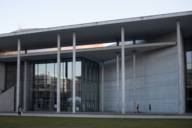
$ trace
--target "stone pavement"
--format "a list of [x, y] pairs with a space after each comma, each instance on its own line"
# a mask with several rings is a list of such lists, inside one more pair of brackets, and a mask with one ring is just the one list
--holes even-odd
[[[22, 116], [26, 116], [39, 117], [69, 117], [90, 118], [133, 118], [138, 119], [136, 118], [143, 119], [192, 119], [192, 114], [177, 115], [175, 114], [150, 114], [152, 115], [146, 114], [127, 114], [123, 115], [121, 114], [105, 113], [79, 113], [75, 114], [69, 113], [49, 113], [41, 112], [43, 113], [37, 112], [25, 112], [27, 113], [22, 113], [21, 117]], [[18, 116], [18, 114], [16, 113], [0, 113], [0, 116]]]

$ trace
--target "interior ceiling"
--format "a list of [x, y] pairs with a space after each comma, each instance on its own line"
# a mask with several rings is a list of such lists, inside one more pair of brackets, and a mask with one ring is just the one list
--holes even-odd
[[151, 38], [160, 34], [165, 34], [171, 32], [175, 32], [176, 30], [176, 21], [180, 21], [183, 34], [187, 38], [192, 36], [192, 25], [191, 27], [192, 19], [192, 15], [185, 15], [183, 16], [179, 16], [153, 19], [143, 20], [124, 22], [119, 22], [121, 23], [116, 22], [102, 25], [94, 25], [90, 26], [85, 24], [81, 27], [72, 28], [68, 29], [49, 30], [41, 32], [41, 31], [36, 32], [32, 33], [19, 34], [8, 36], [1, 36], [0, 34], [0, 50], [16, 50], [17, 48], [17, 39], [20, 38], [21, 42], [21, 46], [23, 50], [26, 49], [34, 49], [47, 48], [56, 47], [57, 45], [57, 41], [56, 41], [58, 32], [61, 36], [61, 45], [64, 46], [68, 46], [72, 45], [72, 33], [75, 32], [77, 36], [77, 45], [81, 45], [98, 43], [109, 42], [120, 41], [120, 28], [123, 27], [125, 28], [125, 34], [126, 40], [135, 39], [144, 39]]

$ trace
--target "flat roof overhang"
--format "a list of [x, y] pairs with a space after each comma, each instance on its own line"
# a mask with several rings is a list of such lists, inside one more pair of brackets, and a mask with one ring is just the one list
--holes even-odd
[[[108, 47], [89, 49], [77, 49], [77, 57], [82, 57], [100, 63], [98, 62], [102, 62], [105, 60], [110, 60], [115, 58], [117, 54], [117, 53], [121, 54], [121, 46], [116, 46], [112, 47]], [[134, 51], [136, 51], [138, 55], [138, 53], [140, 53], [147, 52], [159, 49], [170, 47], [176, 45], [176, 42], [167, 42], [159, 43], [155, 42], [157, 43], [140, 44], [130, 45], [126, 45], [125, 48], [125, 54], [126, 56], [130, 54]], [[45, 52], [35, 53], [21, 54], [21, 60], [48, 60], [52, 59], [56, 60], [57, 54], [56, 50], [52, 52]], [[17, 60], [17, 56], [15, 55], [12, 55], [8, 56], [0, 56], [0, 61], [3, 62], [12, 62]], [[72, 58], [72, 50], [63, 50], [65, 51], [61, 51], [61, 59], [70, 58]]]
[[72, 45], [72, 33], [75, 32], [77, 36], [77, 45], [83, 45], [99, 43], [108, 42], [120, 41], [120, 28], [123, 27], [125, 28], [125, 35], [126, 40], [135, 39], [147, 39], [160, 34], [164, 34], [172, 32], [176, 32], [176, 22], [179, 21], [185, 37], [192, 37], [192, 25], [191, 27], [192, 19], [192, 10], [187, 12], [174, 13], [158, 15], [141, 17], [133, 18], [122, 19], [109, 21], [97, 22], [84, 24], [64, 26], [59, 27], [45, 28], [27, 31], [15, 32], [3, 34], [0, 34], [0, 51], [11, 50], [17, 50], [17, 39], [20, 38], [21, 42], [21, 47], [24, 51], [24, 49], [36, 49], [56, 47], [57, 45], [56, 41], [57, 37], [57, 33], [61, 35], [61, 46], [68, 46]]

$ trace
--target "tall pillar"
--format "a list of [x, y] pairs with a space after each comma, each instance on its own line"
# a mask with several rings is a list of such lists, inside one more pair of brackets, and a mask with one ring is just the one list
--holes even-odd
[[24, 84], [23, 91], [23, 104], [24, 102], [23, 107], [23, 111], [25, 112], [27, 108], [27, 62], [25, 59], [24, 66], [24, 77], [23, 75], [24, 79], [24, 83], [23, 86]]
[[61, 47], [61, 41], [59, 33], [57, 36], [57, 111], [59, 114], [60, 110], [60, 92], [61, 78], [61, 66], [60, 61]]
[[121, 91], [122, 92], [121, 95], [122, 93], [121, 98], [121, 105], [122, 109], [121, 107], [121, 113], [124, 114], [125, 114], [125, 31], [123, 27], [121, 29], [121, 80], [122, 84]]
[[73, 59], [72, 64], [72, 112], [75, 113], [76, 113], [76, 35], [77, 34], [73, 33], [73, 52], [72, 61]]
[[184, 65], [184, 53], [183, 42], [181, 29], [180, 22], [177, 22], [176, 26], [177, 34], [177, 40], [178, 56], [179, 72], [179, 97], [180, 111], [179, 109], [180, 114], [186, 113], [185, 112], [185, 75], [184, 70], [185, 72]]
[[133, 87], [134, 87], [133, 91], [134, 95], [133, 94], [134, 100], [133, 98], [134, 101], [134, 105], [133, 103], [134, 107], [133, 105], [134, 110], [133, 108], [134, 112], [137, 112], [136, 105], [137, 107], [137, 102], [136, 95], [137, 97], [136, 92], [136, 51], [133, 51], [133, 66], [132, 64], [133, 68], [133, 79], [131, 80], [133, 80], [132, 84], [133, 82]]
[[20, 54], [21, 46], [20, 39], [18, 39], [17, 42], [17, 78], [16, 83], [17, 81], [16, 86], [16, 107], [15, 105], [16, 109], [15, 107], [16, 112], [18, 112], [18, 109], [20, 105]]
[[101, 94], [101, 102], [99, 103], [101, 103], [100, 107], [101, 105], [101, 112], [104, 112], [104, 62], [102, 62], [101, 65], [101, 86], [100, 90]]
[[117, 53], [116, 58], [116, 77], [117, 91], [117, 107], [119, 113], [120, 111], [120, 93], [121, 95], [120, 88], [120, 81], [119, 68], [119, 53]]

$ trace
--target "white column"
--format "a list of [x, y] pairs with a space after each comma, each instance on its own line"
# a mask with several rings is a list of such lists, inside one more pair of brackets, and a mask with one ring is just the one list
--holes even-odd
[[101, 65], [101, 90], [100, 88], [101, 92], [101, 112], [105, 111], [104, 110], [104, 62], [102, 62]]
[[185, 113], [185, 78], [184, 69], [185, 71], [184, 66], [184, 51], [182, 37], [181, 27], [179, 22], [177, 22], [176, 26], [177, 30], [176, 28], [177, 32], [177, 42], [178, 52], [178, 56], [179, 72], [179, 100], [180, 108], [179, 112], [182, 114]]
[[134, 96], [133, 94], [134, 98], [134, 104], [133, 109], [134, 107], [134, 112], [137, 112], [136, 105], [137, 107], [137, 103], [136, 99], [137, 101], [136, 96], [136, 51], [133, 51], [133, 66], [132, 64], [133, 68], [133, 80], [132, 78], [133, 82], [132, 81], [133, 85], [134, 89], [133, 88], [134, 92], [133, 90]]
[[24, 64], [24, 77], [23, 75], [24, 79], [24, 83], [23, 86], [24, 84], [23, 91], [23, 104], [24, 102], [23, 110], [25, 113], [27, 106], [27, 61], [25, 61]]
[[61, 78], [61, 66], [60, 61], [61, 47], [61, 41], [59, 33], [57, 36], [57, 111], [59, 114], [60, 110], [60, 92]]
[[116, 58], [116, 77], [117, 91], [117, 108], [119, 113], [120, 111], [120, 100], [121, 102], [120, 97], [120, 93], [121, 95], [120, 88], [120, 79], [119, 75], [120, 77], [119, 72], [119, 53], [117, 53]]
[[124, 49], [125, 45], [124, 47], [125, 43], [125, 32], [123, 26], [121, 29], [121, 80], [122, 84], [121, 91], [122, 92], [121, 99], [122, 97], [121, 101], [121, 105], [122, 109], [121, 107], [121, 113], [124, 114], [125, 114], [125, 47]]
[[72, 84], [72, 112], [75, 113], [76, 111], [76, 35], [77, 34], [73, 33], [73, 52], [72, 61], [73, 59], [72, 64], [72, 78], [73, 76], [72, 81], [73, 79]]
[[20, 55], [21, 45], [20, 47], [21, 43], [20, 45], [20, 39], [18, 39], [17, 42], [17, 78], [16, 83], [17, 81], [16, 86], [16, 107], [15, 105], [16, 109], [15, 108], [16, 112], [18, 112], [18, 108], [20, 104]]

